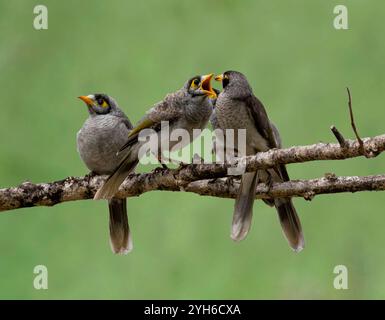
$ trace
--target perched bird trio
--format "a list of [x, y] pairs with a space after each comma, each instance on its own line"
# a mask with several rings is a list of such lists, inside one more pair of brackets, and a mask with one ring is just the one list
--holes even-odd
[[[88, 105], [89, 116], [77, 135], [78, 153], [90, 171], [96, 174], [109, 174], [108, 179], [95, 195], [94, 199], [108, 199], [110, 242], [113, 253], [126, 254], [133, 248], [126, 207], [126, 199], [113, 198], [120, 186], [128, 175], [134, 171], [139, 161], [139, 151], [144, 142], [137, 138], [143, 129], [152, 129], [153, 134], [158, 141], [156, 153], [159, 163], [165, 166], [162, 152], [182, 148], [197, 138], [193, 134], [193, 129], [204, 129], [210, 121], [215, 131], [221, 130], [223, 134], [217, 136], [216, 139], [226, 139], [226, 129], [232, 129], [236, 132], [240, 129], [246, 129], [246, 155], [252, 155], [274, 148], [281, 148], [281, 141], [278, 130], [269, 119], [262, 103], [255, 96], [245, 76], [238, 71], [227, 71], [214, 78], [222, 84], [222, 91], [212, 88], [211, 81], [213, 74], [196, 76], [188, 80], [181, 89], [169, 94], [161, 101], [155, 104], [134, 127], [112, 97], [104, 94], [94, 94], [79, 97]], [[280, 165], [270, 169], [244, 173], [241, 177], [241, 183], [235, 202], [231, 233], [231, 238], [236, 241], [244, 240], [250, 229], [257, 183], [263, 182], [269, 185], [274, 182], [290, 181], [285, 165]], [[304, 239], [300, 221], [292, 202], [291, 198], [263, 199], [266, 204], [276, 208], [283, 231], [291, 248], [298, 252], [304, 248]], [[163, 144], [164, 137], [161, 124], [164, 120], [168, 122], [170, 132], [175, 129], [185, 129], [189, 134], [190, 139], [183, 144], [172, 141]], [[238, 153], [237, 138], [231, 151], [226, 144], [226, 161]]]

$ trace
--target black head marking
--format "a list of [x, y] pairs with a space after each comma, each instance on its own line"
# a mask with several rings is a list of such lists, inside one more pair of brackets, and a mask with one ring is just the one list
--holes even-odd
[[193, 82], [194, 82], [194, 84], [198, 85], [200, 81], [200, 78], [202, 78], [198, 75], [193, 77], [188, 81], [188, 88], [190, 87]]
[[223, 89], [229, 84], [230, 80], [229, 81], [231, 71], [227, 71], [223, 73], [222, 85]]
[[96, 93], [95, 95], [94, 93], [95, 101], [100, 105], [102, 105], [104, 100], [108, 105], [109, 107], [110, 105], [110, 101], [108, 95], [100, 93]]

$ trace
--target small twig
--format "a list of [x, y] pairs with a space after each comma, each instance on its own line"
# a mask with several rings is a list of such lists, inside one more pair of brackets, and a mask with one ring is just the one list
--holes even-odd
[[339, 143], [341, 147], [342, 148], [346, 148], [347, 143], [346, 142], [345, 138], [343, 136], [339, 131], [333, 124], [330, 129], [336, 138]]
[[364, 144], [358, 133], [355, 123], [354, 118], [352, 107], [352, 100], [350, 91], [348, 87], [347, 86], [348, 99], [349, 113], [350, 115], [351, 125], [356, 137], [361, 149], [365, 155], [366, 155], [364, 147]]

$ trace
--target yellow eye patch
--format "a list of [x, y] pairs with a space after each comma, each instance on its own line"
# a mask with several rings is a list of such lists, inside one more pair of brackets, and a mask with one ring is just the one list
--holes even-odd
[[101, 105], [101, 107], [106, 108], [108, 107], [108, 105], [106, 101], [104, 99], [103, 102]]
[[197, 77], [196, 79], [194, 79], [191, 83], [190, 87], [194, 89], [198, 88], [200, 81]]

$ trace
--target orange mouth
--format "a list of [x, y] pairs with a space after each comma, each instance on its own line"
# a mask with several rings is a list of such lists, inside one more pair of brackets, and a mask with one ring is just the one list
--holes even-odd
[[211, 85], [211, 80], [213, 76], [213, 74], [210, 74], [202, 76], [201, 87], [202, 91], [209, 97], [212, 98], [218, 97], [217, 96]]

